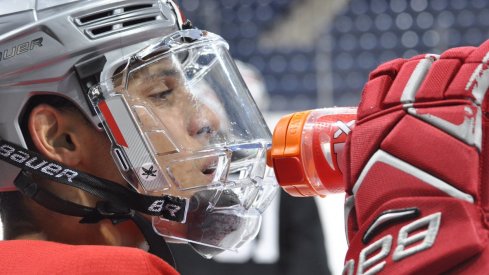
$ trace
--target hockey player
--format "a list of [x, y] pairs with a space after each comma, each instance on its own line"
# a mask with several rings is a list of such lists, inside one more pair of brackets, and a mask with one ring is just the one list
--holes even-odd
[[78, 274], [83, 273], [136, 274], [175, 274], [173, 259], [164, 241], [188, 243], [202, 256], [211, 257], [225, 250], [233, 250], [255, 237], [260, 224], [261, 214], [277, 190], [274, 180], [269, 181], [265, 160], [270, 134], [227, 51], [227, 43], [217, 35], [194, 28], [171, 0], [125, 1], [47, 1], [4, 2], [0, 8], [0, 150], [0, 207], [6, 241], [0, 242], [2, 272], [9, 274]]

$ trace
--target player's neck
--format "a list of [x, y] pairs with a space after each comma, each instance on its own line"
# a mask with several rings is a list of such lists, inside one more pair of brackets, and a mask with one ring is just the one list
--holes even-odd
[[16, 237], [15, 240], [47, 240], [45, 234], [41, 233], [26, 233], [28, 234], [23, 234]]

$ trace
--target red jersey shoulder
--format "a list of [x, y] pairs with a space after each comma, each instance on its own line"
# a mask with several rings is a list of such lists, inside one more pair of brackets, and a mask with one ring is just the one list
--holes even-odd
[[135, 248], [89, 245], [69, 245], [45, 241], [21, 240], [13, 241], [0, 241], [0, 266], [5, 274], [115, 274], [122, 274], [126, 275], [137, 274], [154, 274], [175, 275], [180, 274], [168, 264], [159, 258], [140, 249]]

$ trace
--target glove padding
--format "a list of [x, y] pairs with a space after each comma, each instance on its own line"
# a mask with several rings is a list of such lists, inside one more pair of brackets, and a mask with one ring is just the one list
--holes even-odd
[[488, 229], [486, 216], [489, 209], [489, 136], [488, 99], [486, 95], [489, 85], [489, 40], [479, 47], [464, 47], [450, 49], [440, 55], [421, 55], [408, 59], [397, 59], [381, 65], [371, 73], [363, 91], [355, 126], [345, 145], [345, 176], [347, 196], [345, 206], [349, 246], [343, 274], [436, 274], [450, 272], [458, 274], [486, 274], [489, 267]]

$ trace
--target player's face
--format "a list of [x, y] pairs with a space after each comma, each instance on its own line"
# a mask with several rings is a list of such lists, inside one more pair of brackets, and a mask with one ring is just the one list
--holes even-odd
[[[217, 112], [221, 108], [218, 102], [214, 100], [212, 90], [203, 88], [191, 90], [185, 85], [181, 75], [174, 70], [169, 61], [165, 61], [150, 65], [134, 74], [129, 78], [127, 90], [131, 93], [134, 103], [146, 106], [145, 108], [136, 108], [138, 119], [144, 128], [156, 127], [157, 124], [164, 125], [164, 130], [151, 131], [147, 136], [155, 151], [160, 165], [164, 167], [167, 160], [158, 157], [183, 150], [197, 152], [206, 146], [219, 135], [219, 130], [221, 126], [221, 119]], [[213, 178], [214, 158], [209, 159], [198, 159], [177, 164], [173, 164], [171, 172], [180, 189], [191, 188], [193, 183], [210, 183]], [[178, 142], [178, 146], [173, 142]]]
[[[171, 60], [167, 60], [150, 65], [130, 75], [126, 89], [131, 95], [130, 99], [132, 105], [146, 106], [135, 109], [136, 115], [143, 128], [147, 129], [156, 128], [154, 132], [150, 131], [147, 137], [156, 152], [156, 158], [162, 167], [168, 166], [166, 155], [181, 151], [190, 151], [197, 152], [206, 146], [210, 144], [211, 140], [218, 138], [220, 129], [224, 124], [222, 107], [211, 88], [204, 85], [198, 85], [191, 90], [185, 84], [180, 73], [173, 68]], [[197, 158], [193, 160], [171, 164], [171, 174], [177, 186], [171, 190], [172, 195], [189, 196], [185, 190], [192, 189], [196, 184], [200, 186], [212, 183], [216, 165], [216, 157], [210, 158]], [[188, 228], [186, 224], [172, 223], [167, 223], [163, 225], [174, 234], [185, 236]], [[164, 125], [164, 130], [161, 130], [161, 125]], [[164, 189], [161, 194], [165, 193]]]

